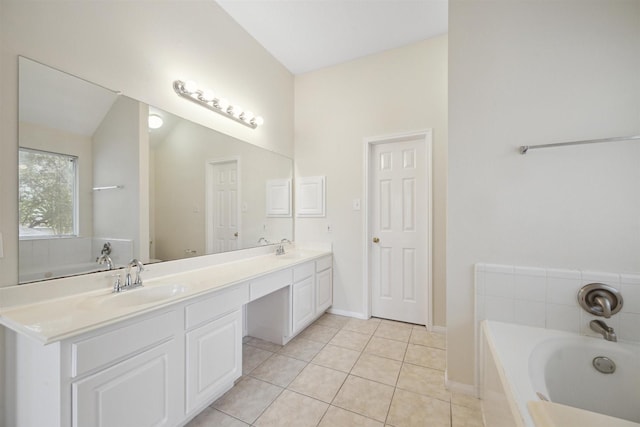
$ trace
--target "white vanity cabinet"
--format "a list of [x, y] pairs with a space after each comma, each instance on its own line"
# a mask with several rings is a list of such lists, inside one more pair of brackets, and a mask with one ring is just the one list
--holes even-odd
[[230, 388], [236, 379], [242, 375], [242, 311], [240, 307], [248, 301], [247, 285], [226, 291], [224, 296], [215, 295], [187, 306], [185, 311], [186, 317], [186, 355], [185, 359], [186, 391], [186, 415], [195, 415]]
[[313, 262], [309, 262], [293, 268], [294, 281], [292, 288], [292, 302], [291, 306], [292, 314], [292, 335], [295, 335], [307, 326], [314, 318], [315, 312], [315, 280], [314, 271], [315, 267]]
[[315, 262], [316, 273], [315, 278], [316, 282], [315, 309], [316, 313], [322, 313], [328, 309], [332, 304], [333, 299], [332, 264], [332, 256], [328, 256], [320, 259]]

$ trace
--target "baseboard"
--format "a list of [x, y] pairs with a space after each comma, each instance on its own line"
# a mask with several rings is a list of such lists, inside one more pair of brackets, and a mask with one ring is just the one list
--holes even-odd
[[431, 328], [431, 332], [442, 334], [446, 334], [447, 330], [448, 329], [444, 326], [439, 326], [433, 325]]
[[452, 381], [448, 379], [448, 373], [449, 372], [445, 371], [445, 386], [449, 391], [457, 393], [471, 396], [479, 398], [478, 390], [476, 386], [469, 384]]
[[360, 319], [364, 319], [365, 320], [369, 318], [363, 314], [358, 312], [354, 312], [343, 310], [333, 308], [329, 308], [326, 312], [330, 314], [333, 314]]

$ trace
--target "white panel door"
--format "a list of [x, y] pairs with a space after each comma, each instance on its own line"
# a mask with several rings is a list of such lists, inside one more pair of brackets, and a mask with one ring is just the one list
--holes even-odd
[[72, 410], [74, 427], [172, 427], [183, 414], [182, 397], [181, 368], [175, 359], [175, 341], [171, 340], [154, 348], [72, 384]]
[[211, 223], [211, 233], [208, 237], [208, 254], [228, 251], [238, 249], [238, 240], [239, 236], [238, 223], [238, 169], [236, 160], [211, 164], [212, 170], [212, 175], [211, 184], [209, 190], [209, 200], [210, 206], [208, 210], [210, 216], [207, 220]]
[[406, 141], [381, 143], [373, 146], [371, 166], [372, 170], [370, 186], [372, 199], [370, 217], [372, 236], [369, 244], [371, 244], [370, 275], [372, 282], [372, 316], [422, 324], [426, 324], [426, 298], [428, 286], [427, 272], [428, 260], [428, 181], [424, 139]]

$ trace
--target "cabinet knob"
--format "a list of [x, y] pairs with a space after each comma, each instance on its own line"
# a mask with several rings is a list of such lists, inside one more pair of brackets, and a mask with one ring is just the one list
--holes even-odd
[[379, 239], [378, 237], [374, 237], [373, 240], [374, 243], [379, 243]]

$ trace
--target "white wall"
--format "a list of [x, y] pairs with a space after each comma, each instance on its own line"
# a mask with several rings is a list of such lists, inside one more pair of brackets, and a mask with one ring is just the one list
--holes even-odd
[[640, 1], [565, 0], [561, 1], [499, 0], [488, 2], [450, 0], [449, 115], [450, 119], [447, 239], [447, 283], [448, 379], [454, 383], [472, 384], [474, 375], [473, 344], [473, 264], [479, 262], [525, 266], [625, 272], [640, 272], [640, 192], [636, 191], [640, 176], [640, 143], [631, 142], [537, 150], [521, 157], [517, 146], [636, 134], [640, 131]]
[[121, 96], [114, 103], [93, 135], [93, 186], [100, 187], [120, 186], [124, 188], [98, 191], [93, 193], [93, 237], [109, 239], [125, 239], [133, 241], [133, 250], [134, 256], [146, 262], [148, 258], [148, 237], [142, 238], [143, 230], [148, 228], [148, 209], [143, 222], [138, 220], [143, 210], [144, 202], [148, 197], [148, 188], [144, 187], [140, 179], [142, 168], [146, 171], [147, 157], [141, 154], [141, 147], [148, 147], [148, 140], [140, 141], [139, 128], [148, 126], [146, 121], [141, 121], [139, 115], [140, 103], [130, 98]]
[[[445, 251], [447, 108], [447, 36], [443, 36], [295, 77], [296, 116], [295, 121], [295, 161], [297, 177], [326, 175], [326, 218], [296, 218], [296, 241], [329, 241], [334, 243], [334, 309], [359, 314], [365, 311], [363, 291], [363, 247], [369, 241], [363, 232], [364, 210], [352, 211], [352, 199], [364, 199], [363, 172], [364, 138], [433, 128], [433, 247], [434, 323], [443, 327], [445, 320]], [[333, 230], [331, 234], [326, 233], [326, 225], [331, 223]]]
[[[0, 287], [17, 283], [17, 125], [17, 55], [23, 55], [112, 89], [121, 91], [126, 95], [250, 142], [287, 155], [293, 156], [293, 76], [212, 1], [90, 1], [48, 2], [16, 0], [0, 0], [0, 138], [0, 229], [4, 242], [4, 258], [0, 258]], [[195, 80], [216, 90], [232, 101], [251, 109], [265, 118], [265, 125], [254, 130], [203, 109], [175, 95], [171, 86], [172, 81], [178, 78]], [[4, 352], [0, 349], [0, 367]], [[3, 334], [0, 327], [0, 343]]]

